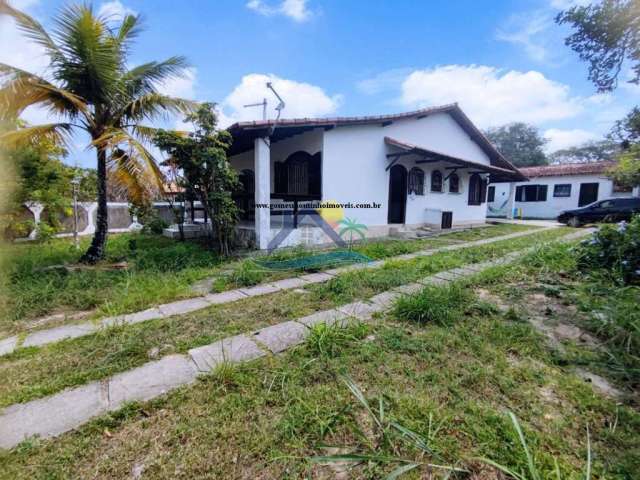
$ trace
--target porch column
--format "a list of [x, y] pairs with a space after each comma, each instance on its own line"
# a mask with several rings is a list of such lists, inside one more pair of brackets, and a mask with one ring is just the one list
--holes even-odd
[[509, 182], [509, 194], [506, 209], [506, 219], [514, 219], [515, 198], [515, 194], [516, 186], [515, 182]]
[[257, 247], [261, 250], [267, 249], [270, 239], [270, 208], [257, 208], [257, 205], [262, 204], [268, 205], [270, 202], [271, 185], [270, 180], [270, 141], [268, 137], [263, 137], [254, 139], [254, 166], [255, 188], [255, 202], [256, 206], [255, 215], [255, 230]]

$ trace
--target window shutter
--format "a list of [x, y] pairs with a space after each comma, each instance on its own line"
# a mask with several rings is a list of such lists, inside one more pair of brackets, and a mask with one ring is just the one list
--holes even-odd
[[486, 202], [487, 194], [487, 183], [488, 183], [486, 179], [482, 179], [480, 183], [480, 203], [484, 203]]
[[538, 201], [546, 201], [547, 197], [547, 192], [548, 186], [546, 185], [542, 185], [538, 186]]

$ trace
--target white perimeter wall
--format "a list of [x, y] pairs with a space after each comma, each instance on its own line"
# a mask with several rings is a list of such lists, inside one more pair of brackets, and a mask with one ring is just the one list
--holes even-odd
[[[370, 226], [387, 224], [388, 205], [389, 171], [385, 170], [389, 162], [386, 155], [396, 150], [384, 143], [385, 136], [483, 164], [490, 164], [489, 159], [480, 148], [447, 113], [430, 115], [422, 119], [407, 119], [396, 121], [384, 128], [379, 124], [338, 127], [324, 133], [322, 174], [323, 178], [323, 200], [332, 200], [342, 203], [367, 203], [376, 202], [382, 204], [381, 209], [349, 209], [344, 214]], [[451, 170], [444, 170], [444, 164], [432, 163], [418, 165], [406, 158], [396, 162], [403, 165], [409, 170], [416, 165], [425, 172], [425, 196], [409, 196], [407, 200], [406, 224], [425, 223], [425, 208], [453, 211], [453, 224], [480, 223], [485, 221], [486, 203], [479, 206], [467, 206], [469, 170], [459, 170], [461, 194], [447, 193], [449, 182], [445, 182], [444, 193], [430, 193], [430, 172], [438, 167], [445, 178]]]
[[[529, 182], [517, 182], [515, 186], [526, 185], [548, 185], [547, 198], [546, 202], [515, 202], [515, 208], [521, 208], [523, 217], [538, 218], [556, 218], [560, 211], [577, 208], [581, 183], [599, 183], [598, 194], [598, 200], [614, 197], [630, 197], [633, 193], [613, 193], [613, 181], [601, 175], [566, 175], [564, 176], [554, 176], [531, 178]], [[495, 184], [495, 201], [489, 204], [492, 208], [498, 209], [507, 200], [509, 189], [509, 183]], [[571, 184], [571, 197], [553, 197], [554, 185], [558, 184]]]

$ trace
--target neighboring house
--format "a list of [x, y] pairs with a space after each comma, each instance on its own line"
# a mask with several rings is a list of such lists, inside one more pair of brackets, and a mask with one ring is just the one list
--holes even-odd
[[[367, 226], [366, 236], [388, 236], [392, 227], [428, 225], [435, 228], [483, 224], [486, 219], [486, 189], [488, 181], [497, 182], [526, 180], [524, 176], [499, 153], [456, 104], [393, 115], [315, 119], [269, 120], [236, 123], [227, 129], [234, 136], [229, 160], [238, 173], [247, 193], [236, 198], [246, 212], [242, 227], [251, 231], [259, 249], [268, 249], [289, 215], [276, 215], [282, 211], [253, 207], [283, 201], [298, 203], [305, 201], [337, 202], [343, 205], [344, 216]], [[296, 228], [289, 235], [286, 245], [301, 243], [325, 243], [329, 240], [319, 227], [310, 233], [308, 218], [298, 223], [297, 216], [293, 221]]]
[[638, 188], [632, 189], [619, 186], [606, 176], [606, 173], [616, 162], [593, 162], [591, 163], [579, 163], [520, 168], [520, 172], [528, 178], [529, 182], [518, 182], [507, 184], [490, 185], [488, 193], [489, 210], [487, 216], [506, 217], [510, 213], [517, 217], [547, 219], [556, 218], [560, 212], [586, 205], [605, 198], [638, 196]]

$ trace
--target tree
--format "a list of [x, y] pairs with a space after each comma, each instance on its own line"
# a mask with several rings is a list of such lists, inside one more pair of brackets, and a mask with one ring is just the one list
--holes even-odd
[[536, 127], [520, 122], [516, 122], [488, 130], [486, 135], [502, 154], [517, 167], [524, 167], [549, 164], [548, 160], [543, 150], [546, 141], [540, 134]]
[[575, 6], [558, 14], [555, 21], [559, 24], [568, 24], [576, 31], [565, 39], [565, 44], [573, 49], [585, 61], [589, 63], [589, 78], [600, 92], [612, 90], [617, 87], [618, 78], [625, 62], [630, 62], [633, 75], [629, 82], [636, 84], [640, 83], [640, 3], [636, 0], [604, 0], [600, 3], [583, 6]]
[[640, 184], [640, 144], [634, 144], [621, 154], [618, 159], [618, 165], [609, 171], [609, 176], [617, 183], [632, 188]]
[[640, 108], [634, 107], [626, 117], [621, 120], [619, 120], [615, 123], [609, 136], [613, 140], [620, 142], [625, 150], [633, 143], [640, 143]]
[[618, 143], [611, 140], [596, 141], [588, 142], [581, 145], [564, 149], [558, 150], [553, 153], [549, 156], [551, 163], [585, 163], [603, 161], [614, 161], [620, 152], [620, 147]]
[[218, 241], [218, 251], [225, 256], [230, 253], [231, 238], [238, 219], [239, 210], [232, 198], [232, 193], [240, 187], [237, 174], [231, 167], [227, 158], [227, 151], [231, 144], [232, 138], [227, 131], [217, 129], [217, 117], [213, 103], [203, 103], [193, 114], [187, 115], [185, 121], [193, 123], [196, 130], [186, 135], [180, 132], [166, 131], [158, 131], [154, 141], [157, 147], [169, 155], [172, 163], [182, 171], [187, 188], [197, 196], [212, 223], [212, 229], [209, 239], [212, 245], [214, 231]]
[[[589, 78], [600, 92], [611, 91], [618, 86], [618, 78], [626, 62], [630, 63], [632, 75], [628, 83], [640, 84], [640, 2], [636, 0], [604, 0], [600, 3], [587, 6], [575, 6], [559, 14], [555, 21], [560, 24], [570, 24], [576, 31], [565, 39], [565, 43], [578, 53], [582, 60], [589, 62]], [[640, 150], [637, 146], [640, 139], [640, 111], [636, 106], [623, 120], [616, 122], [609, 137], [622, 143], [623, 152], [619, 158], [620, 164], [609, 173], [617, 180], [630, 185], [640, 180], [634, 172], [640, 171]]]
[[3, 134], [0, 139], [5, 146], [15, 146], [45, 138], [66, 143], [74, 130], [83, 130], [89, 134], [97, 159], [97, 208], [96, 231], [90, 246], [81, 260], [88, 263], [94, 263], [103, 258], [108, 229], [107, 194], [107, 172], [128, 190], [130, 196], [133, 200], [147, 193], [147, 185], [161, 186], [163, 174], [144, 144], [151, 139], [157, 130], [141, 123], [167, 113], [184, 113], [193, 110], [193, 102], [164, 95], [158, 92], [157, 86], [166, 79], [182, 75], [186, 66], [184, 57], [172, 57], [162, 62], [150, 62], [128, 69], [128, 55], [132, 47], [132, 42], [140, 32], [140, 16], [127, 15], [115, 27], [109, 18], [95, 14], [90, 5], [76, 5], [64, 7], [54, 19], [54, 28], [51, 35], [33, 18], [11, 7], [6, 0], [0, 0], [0, 15], [11, 16], [26, 36], [43, 47], [50, 60], [48, 79], [6, 64], [0, 64], [0, 115], [15, 119], [27, 107], [35, 105], [46, 108], [64, 121], [30, 126]]
[[79, 178], [78, 199], [82, 201], [95, 201], [96, 193], [96, 179], [95, 170], [71, 167], [63, 163], [63, 158], [67, 153], [65, 149], [45, 138], [26, 146], [22, 146], [3, 152], [15, 172], [11, 193], [7, 198], [7, 207], [2, 217], [2, 231], [10, 237], [30, 231], [33, 226], [23, 220], [24, 205], [33, 202], [41, 204], [46, 213], [41, 219], [41, 226], [52, 234], [61, 227], [60, 217], [69, 215], [73, 193], [72, 179]]

